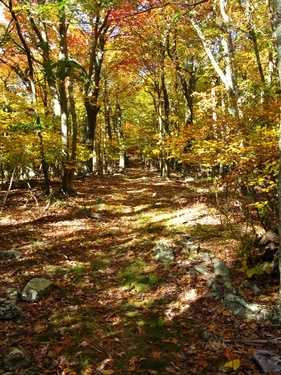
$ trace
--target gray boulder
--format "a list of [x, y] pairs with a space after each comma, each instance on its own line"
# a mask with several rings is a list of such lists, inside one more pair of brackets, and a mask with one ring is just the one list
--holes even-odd
[[50, 292], [54, 285], [50, 280], [43, 278], [32, 278], [28, 283], [21, 294], [21, 299], [28, 302], [37, 302], [44, 296]]
[[17, 260], [21, 258], [22, 256], [22, 252], [16, 248], [14, 248], [10, 250], [2, 251], [0, 253], [0, 259], [3, 260], [11, 260], [15, 259]]
[[184, 235], [180, 240], [180, 242], [182, 246], [182, 250], [183, 252], [188, 254], [191, 253], [198, 253], [200, 250], [200, 245], [193, 240], [190, 235]]
[[173, 262], [175, 258], [173, 250], [171, 246], [167, 240], [163, 239], [161, 239], [156, 245], [154, 248], [155, 259], [165, 264]]
[[233, 294], [230, 292], [225, 294], [224, 301], [225, 308], [234, 315], [239, 317], [243, 319], [253, 319], [257, 321], [264, 321], [270, 319], [271, 315], [271, 310], [262, 305], [253, 303], [249, 303], [239, 296]]
[[258, 364], [258, 365], [264, 373], [268, 373], [279, 374], [281, 373], [281, 358], [279, 357], [274, 353], [270, 351], [266, 350], [255, 350], [253, 354], [252, 355], [254, 362]]
[[6, 288], [8, 289], [2, 291], [2, 296], [0, 299], [0, 319], [5, 320], [14, 318], [21, 314], [21, 309], [17, 305], [18, 291], [14, 288]]
[[2, 365], [5, 371], [8, 371], [13, 372], [20, 369], [25, 368], [26, 368], [31, 364], [31, 360], [30, 357], [25, 354], [22, 350], [17, 347], [12, 347], [7, 350], [7, 351], [4, 356], [3, 360]]
[[212, 261], [215, 275], [223, 280], [223, 282], [229, 282], [230, 278], [230, 275], [229, 270], [225, 263], [218, 258], [214, 258]]
[[194, 267], [195, 270], [199, 273], [205, 276], [211, 276], [211, 274], [208, 267], [203, 263], [199, 263], [201, 264], [196, 264]]

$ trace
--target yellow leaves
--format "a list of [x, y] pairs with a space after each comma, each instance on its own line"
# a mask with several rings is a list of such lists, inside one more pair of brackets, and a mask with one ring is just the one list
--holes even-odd
[[111, 369], [107, 369], [109, 370], [101, 370], [101, 374], [106, 375], [111, 375], [115, 373], [115, 371]]
[[240, 361], [239, 359], [235, 359], [233, 360], [232, 360], [224, 364], [221, 369], [227, 371], [229, 369], [233, 369], [235, 372], [238, 368], [239, 370], [240, 365]]
[[227, 348], [224, 353], [225, 357], [229, 360], [220, 368], [223, 372], [227, 372], [230, 368], [231, 369], [235, 371], [239, 369], [240, 365], [241, 364], [239, 359], [235, 358], [234, 354], [232, 353], [230, 349]]

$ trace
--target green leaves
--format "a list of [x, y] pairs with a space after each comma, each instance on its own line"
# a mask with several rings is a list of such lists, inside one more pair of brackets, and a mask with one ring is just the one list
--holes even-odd
[[87, 73], [84, 67], [77, 62], [73, 60], [65, 59], [56, 62], [52, 65], [52, 69], [56, 71], [56, 75], [59, 79], [63, 79], [67, 77], [71, 77], [79, 80], [83, 80], [87, 77]]
[[272, 270], [271, 264], [269, 262], [265, 262], [254, 266], [255, 267], [250, 268], [249, 269], [245, 261], [242, 268], [239, 270], [242, 272], [246, 272], [247, 277], [250, 278], [255, 275], [261, 275], [265, 273], [269, 274], [267, 275], [271, 274]]
[[254, 275], [260, 275], [264, 273], [270, 274], [272, 272], [272, 268], [268, 262], [265, 262], [252, 268], [247, 270], [246, 275], [250, 278]]

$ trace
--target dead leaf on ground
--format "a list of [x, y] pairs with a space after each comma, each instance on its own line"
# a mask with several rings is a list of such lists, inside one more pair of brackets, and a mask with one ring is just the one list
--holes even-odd
[[160, 351], [154, 350], [151, 352], [151, 356], [155, 359], [160, 359], [162, 355], [162, 353]]
[[101, 370], [101, 373], [104, 375], [111, 375], [115, 373], [115, 370], [109, 369], [107, 370]]
[[44, 332], [47, 328], [45, 325], [39, 324], [35, 326], [34, 327], [33, 329], [35, 333], [40, 333]]

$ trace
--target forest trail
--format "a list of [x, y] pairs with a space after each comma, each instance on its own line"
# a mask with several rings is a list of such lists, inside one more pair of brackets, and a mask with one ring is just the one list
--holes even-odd
[[[76, 181], [76, 195], [65, 200], [56, 199], [48, 210], [39, 190], [14, 190], [9, 194], [6, 206], [1, 215], [0, 252], [17, 247], [23, 254], [22, 259], [1, 261], [1, 287], [17, 287], [20, 291], [32, 277], [46, 277], [55, 283], [56, 288], [38, 303], [19, 302], [22, 312], [20, 318], [0, 322], [2, 340], [0, 344], [0, 359], [9, 345], [17, 345], [28, 351], [32, 357], [32, 368], [28, 374], [91, 375], [108, 374], [124, 375], [143, 374], [161, 375], [172, 374], [221, 374], [223, 365], [230, 360], [238, 358], [242, 364], [235, 374], [259, 374], [255, 365], [249, 361], [249, 348], [242, 340], [246, 338], [263, 338], [263, 331], [257, 323], [241, 321], [224, 310], [220, 302], [212, 298], [203, 276], [189, 271], [197, 263], [201, 263], [200, 251], [196, 254], [180, 252], [180, 239], [188, 234], [199, 244], [201, 249], [207, 249], [213, 258], [218, 256], [227, 263], [234, 275], [237, 256], [237, 242], [232, 232], [222, 226], [220, 215], [216, 208], [211, 185], [199, 183], [191, 179], [184, 181], [176, 175], [167, 180], [160, 178], [156, 171], [144, 169], [137, 165], [127, 169], [126, 174], [107, 175], [100, 177], [86, 178], [84, 182]], [[155, 261], [154, 247], [162, 239], [168, 240], [174, 250], [175, 261], [168, 265]], [[82, 209], [97, 215], [97, 219], [80, 213]], [[1, 202], [6, 194], [3, 190], [0, 196]], [[6, 374], [0, 368], [0, 375]], [[239, 338], [243, 342], [235, 343]]]

